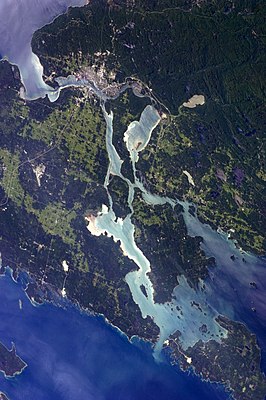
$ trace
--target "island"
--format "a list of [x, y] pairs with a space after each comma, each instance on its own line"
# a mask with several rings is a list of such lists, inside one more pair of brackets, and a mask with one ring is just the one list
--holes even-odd
[[0, 400], [9, 400], [5, 393], [1, 392], [0, 393]]
[[[211, 287], [213, 274], [223, 273], [230, 281], [230, 271], [237, 268], [251, 274], [252, 261], [265, 253], [263, 203], [261, 194], [265, 177], [262, 158], [258, 156], [264, 132], [260, 123], [264, 113], [264, 93], [261, 85], [262, 57], [263, 4], [257, 7], [254, 1], [238, 2], [234, 8], [223, 1], [210, 4], [182, 0], [177, 8], [171, 0], [150, 2], [94, 1], [84, 7], [72, 9], [35, 33], [31, 46], [44, 68], [44, 79], [60, 93], [57, 101], [51, 102], [46, 98], [28, 102], [20, 97], [21, 82], [18, 68], [3, 61], [0, 65], [0, 148], [1, 248], [3, 266], [9, 266], [16, 274], [26, 271], [30, 280], [25, 292], [33, 302], [51, 301], [56, 304], [66, 298], [85, 312], [103, 315], [108, 322], [117, 327], [130, 338], [136, 336], [151, 343], [157, 351], [164, 351], [174, 364], [193, 371], [204, 379], [224, 384], [236, 400], [263, 400], [266, 392], [265, 376], [261, 369], [261, 350], [250, 326], [240, 323], [228, 307], [241, 300], [232, 284], [221, 293], [221, 286]], [[136, 127], [140, 130], [135, 136], [138, 140], [129, 147], [129, 135]], [[214, 251], [208, 237], [213, 237], [218, 243]], [[210, 294], [211, 288], [219, 296], [220, 304]], [[194, 107], [186, 107], [199, 93]], [[251, 293], [261, 293], [264, 288], [259, 287]]]
[[[12, 343], [12, 347], [9, 351], [0, 341], [0, 371], [3, 372], [5, 377], [8, 378], [12, 378], [22, 373], [22, 372], [27, 366], [27, 365], [16, 353], [16, 349], [14, 343]], [[4, 394], [1, 394], [4, 400]]]

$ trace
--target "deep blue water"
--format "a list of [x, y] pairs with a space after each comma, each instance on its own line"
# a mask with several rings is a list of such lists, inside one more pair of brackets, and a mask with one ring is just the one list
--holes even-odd
[[[20, 285], [16, 284], [9, 276], [0, 276], [0, 339], [5, 345], [10, 347], [12, 341], [16, 344], [17, 352], [28, 365], [22, 374], [12, 379], [7, 380], [0, 373], [0, 390], [4, 391], [12, 400], [195, 400], [226, 400], [228, 396], [220, 386], [202, 382], [199, 378], [191, 374], [189, 375], [165, 363], [156, 363], [152, 356], [150, 346], [141, 342], [137, 345], [133, 345], [115, 329], [105, 323], [102, 318], [90, 316], [81, 313], [73, 307], [65, 309], [48, 304], [36, 307], [30, 303]], [[23, 308], [19, 309], [19, 299], [22, 300]]]

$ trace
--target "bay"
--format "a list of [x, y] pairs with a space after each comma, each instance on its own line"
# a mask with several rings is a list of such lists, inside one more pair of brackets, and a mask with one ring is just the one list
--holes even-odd
[[137, 340], [132, 344], [116, 329], [105, 322], [103, 318], [88, 315], [71, 306], [65, 308], [57, 307], [51, 304], [34, 307], [27, 298], [21, 286], [13, 281], [9, 275], [0, 276], [0, 339], [6, 346], [10, 346], [12, 340], [15, 343], [18, 355], [29, 365], [22, 374], [12, 379], [6, 379], [0, 373], [0, 388], [9, 396], [10, 400], [157, 400], [223, 400], [229, 398], [221, 386], [203, 382], [193, 374], [184, 373], [176, 367], [172, 367], [166, 363], [155, 363], [150, 345]]

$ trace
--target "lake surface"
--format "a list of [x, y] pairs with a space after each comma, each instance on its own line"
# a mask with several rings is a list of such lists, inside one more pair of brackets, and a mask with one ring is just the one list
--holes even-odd
[[66, 12], [69, 6], [82, 6], [87, 4], [87, 0], [0, 0], [0, 59], [5, 58], [11, 63], [17, 65], [19, 69], [21, 78], [24, 88], [21, 92], [22, 97], [31, 100], [47, 96], [51, 99], [55, 99], [53, 89], [43, 81], [43, 68], [38, 57], [32, 52], [31, 43], [32, 37], [35, 31], [47, 24], [51, 23], [56, 17]]
[[[229, 397], [220, 386], [202, 382], [198, 377], [184, 373], [179, 370], [164, 363], [155, 363], [149, 345], [139, 342], [133, 345], [115, 329], [108, 325], [102, 318], [83, 314], [73, 307], [65, 309], [48, 304], [36, 307], [31, 304], [20, 285], [15, 283], [8, 274], [0, 277], [0, 339], [6, 346], [10, 346], [11, 341], [15, 342], [18, 354], [29, 365], [22, 374], [12, 379], [7, 380], [0, 373], [0, 388], [13, 400], [148, 400], [224, 400]], [[19, 300], [23, 301], [21, 310], [19, 306]]]
[[[266, 294], [266, 263], [264, 259], [242, 251], [223, 232], [215, 231], [208, 225], [203, 223], [194, 215], [189, 212], [190, 203], [150, 193], [137, 178], [137, 168], [138, 154], [147, 144], [155, 127], [158, 123], [160, 118], [155, 108], [148, 106], [143, 111], [139, 121], [132, 121], [124, 135], [132, 165], [133, 183], [121, 171], [122, 161], [113, 143], [113, 120], [114, 112], [107, 113], [103, 106], [103, 112], [106, 123], [106, 147], [109, 160], [109, 164], [104, 183], [110, 203], [102, 205], [102, 211], [95, 217], [87, 218], [90, 233], [97, 236], [106, 234], [116, 242], [119, 242], [124, 255], [134, 261], [138, 269], [127, 274], [125, 279], [128, 284], [134, 301], [140, 308], [143, 318], [149, 315], [160, 329], [160, 338], [155, 348], [159, 358], [161, 348], [170, 335], [178, 330], [180, 334], [179, 340], [184, 351], [199, 340], [207, 341], [213, 338], [218, 341], [227, 336], [227, 331], [220, 326], [216, 321], [218, 314], [227, 315], [230, 319], [245, 323], [251, 331], [256, 335], [265, 360], [266, 341], [265, 337], [266, 323], [266, 308], [263, 300]], [[174, 290], [174, 298], [170, 303], [158, 304], [154, 302], [154, 289], [148, 273], [152, 270], [149, 260], [149, 254], [144, 254], [137, 245], [135, 241], [135, 227], [131, 219], [134, 210], [133, 205], [134, 194], [136, 189], [140, 190], [147, 207], [169, 203], [174, 209], [175, 205], [182, 205], [184, 221], [190, 236], [200, 236], [203, 240], [201, 246], [207, 256], [216, 258], [216, 267], [209, 271], [210, 277], [196, 290], [189, 285], [184, 276], [178, 276], [179, 285]], [[131, 212], [123, 219], [117, 217], [113, 209], [113, 200], [108, 189], [111, 174], [117, 176], [126, 182], [128, 186], [128, 206]], [[200, 327], [204, 324], [209, 328], [207, 334], [201, 331]], [[200, 304], [200, 308], [191, 307], [193, 303]], [[140, 289], [143, 285], [146, 290], [146, 294]], [[250, 284], [255, 281], [256, 289]]]
[[[0, 374], [0, 389], [6, 392], [12, 400], [145, 400], [216, 400], [229, 398], [221, 387], [202, 382], [199, 378], [184, 373], [166, 363], [156, 363], [149, 345], [138, 341], [133, 345], [115, 329], [105, 323], [103, 319], [82, 314], [71, 306], [64, 309], [47, 304], [34, 308], [20, 286], [8, 276], [1, 276], [0, 281], [0, 339], [8, 348], [14, 341], [19, 355], [29, 366], [20, 376], [7, 380]], [[192, 291], [184, 280], [175, 291], [179, 306], [183, 310], [184, 318], [180, 319], [171, 310], [171, 305], [153, 304], [153, 288], [147, 274], [150, 268], [149, 261], [136, 246], [134, 240], [134, 227], [129, 214], [125, 220], [117, 219], [112, 209], [112, 199], [109, 195], [110, 205], [104, 205], [102, 213], [97, 218], [97, 224], [90, 229], [92, 234], [101, 234], [105, 232], [116, 240], [120, 240], [122, 249], [139, 267], [138, 271], [128, 274], [126, 278], [134, 300], [139, 306], [144, 317], [151, 314], [161, 331], [159, 351], [164, 340], [176, 329], [180, 329], [183, 347], [192, 346], [199, 337], [198, 327], [191, 329], [192, 321], [205, 322], [192, 313], [189, 305], [192, 300], [207, 304], [206, 317], [210, 331], [215, 334], [217, 329], [214, 319], [218, 312], [245, 323], [257, 336], [260, 345], [265, 352], [266, 311], [264, 302], [266, 285], [265, 260], [256, 258], [248, 254], [244, 255], [222, 235], [203, 224], [194, 216], [188, 213], [189, 204], [153, 195], [146, 190], [136, 176], [136, 165], [139, 153], [148, 143], [153, 129], [159, 121], [158, 113], [149, 106], [143, 113], [141, 121], [132, 122], [124, 138], [127, 144], [135, 178], [134, 184], [121, 174], [122, 161], [112, 142], [112, 124], [113, 114], [103, 111], [106, 122], [106, 145], [110, 163], [104, 186], [108, 188], [110, 172], [125, 180], [129, 187], [128, 205], [132, 213], [134, 190], [138, 188], [147, 204], [182, 204], [184, 208], [184, 217], [190, 236], [199, 235], [204, 239], [202, 247], [206, 254], [216, 258], [217, 266], [206, 283], [206, 293]], [[33, 33], [42, 26], [52, 21], [56, 16], [65, 12], [69, 5], [83, 5], [87, 0], [29, 0], [25, 1], [13, 0], [11, 10], [9, 0], [2, 0], [0, 6], [0, 54], [19, 67], [25, 91], [21, 94], [29, 101], [47, 95], [51, 101], [55, 101], [64, 87], [73, 86], [86, 86], [88, 82], [77, 82], [71, 78], [59, 78], [59, 90], [54, 90], [43, 81], [43, 69], [37, 56], [33, 54], [30, 44]], [[143, 283], [147, 289], [148, 298], [139, 289]], [[94, 86], [94, 93], [103, 100], [103, 94]], [[255, 291], [249, 287], [253, 280], [259, 288]], [[265, 356], [262, 364], [265, 371]], [[18, 306], [22, 300], [22, 309]], [[235, 255], [235, 262], [230, 258]], [[255, 314], [251, 308], [256, 308]]]

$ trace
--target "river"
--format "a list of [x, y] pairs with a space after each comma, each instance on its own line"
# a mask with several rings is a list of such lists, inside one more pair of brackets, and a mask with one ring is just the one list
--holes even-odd
[[[112, 97], [108, 97], [96, 84], [85, 79], [79, 80], [74, 76], [57, 78], [59, 88], [55, 90], [45, 83], [42, 77], [43, 69], [37, 56], [32, 53], [30, 42], [34, 31], [52, 20], [70, 5], [84, 5], [84, 0], [45, 1], [45, 8], [38, 8], [43, 2], [31, 0], [30, 17], [27, 10], [16, 0], [13, 13], [8, 12], [7, 1], [0, 4], [0, 32], [3, 38], [3, 29], [9, 29], [11, 35], [0, 42], [0, 54], [19, 67], [24, 88], [20, 95], [30, 101], [47, 95], [50, 101], [56, 101], [62, 89], [69, 87], [88, 87], [101, 101], [101, 106], [106, 125], [106, 148], [110, 162], [104, 184], [110, 202], [103, 205], [97, 216], [88, 217], [88, 234], [99, 235], [107, 234], [111, 239], [119, 243], [124, 255], [136, 263], [138, 270], [128, 273], [125, 278], [135, 302], [139, 307], [143, 317], [151, 316], [160, 329], [160, 338], [155, 348], [155, 358], [160, 359], [162, 345], [178, 329], [183, 350], [201, 340], [206, 341], [213, 337], [218, 341], [228, 333], [215, 322], [215, 317], [220, 313], [246, 323], [251, 331], [256, 333], [260, 345], [265, 353], [266, 346], [264, 333], [266, 328], [264, 299], [266, 293], [265, 260], [243, 253], [221, 232], [217, 232], [199, 221], [197, 216], [189, 213], [189, 203], [149, 193], [137, 177], [137, 172], [139, 154], [148, 144], [153, 131], [160, 122], [160, 116], [155, 107], [149, 105], [143, 111], [139, 121], [132, 121], [123, 135], [131, 162], [134, 179], [133, 183], [121, 173], [122, 160], [113, 143], [113, 124]], [[223, 391], [179, 371], [174, 371], [165, 363], [156, 363], [151, 348], [139, 342], [134, 346], [100, 318], [81, 314], [69, 305], [66, 310], [47, 304], [37, 308], [30, 305], [21, 288], [6, 276], [0, 278], [2, 309], [0, 339], [9, 346], [12, 339], [15, 343], [19, 354], [29, 366], [25, 372], [12, 380], [1, 379], [1, 386], [14, 400], [33, 399], [109, 399], [113, 400], [148, 399], [219, 399], [226, 398]], [[149, 261], [149, 254], [144, 254], [137, 246], [134, 236], [135, 228], [131, 218], [134, 212], [133, 201], [136, 188], [140, 190], [148, 207], [168, 203], [174, 208], [177, 204], [182, 205], [184, 219], [190, 236], [198, 235], [203, 237], [202, 247], [207, 255], [215, 257], [217, 265], [203, 286], [196, 290], [190, 287], [184, 277], [179, 277], [179, 286], [174, 290], [172, 302], [161, 304], [154, 303], [154, 290], [148, 274], [152, 267]], [[113, 209], [113, 200], [108, 189], [110, 175], [115, 175], [126, 182], [129, 190], [128, 201], [130, 212], [124, 219], [117, 217]], [[199, 303], [202, 311], [190, 306], [192, 302]], [[201, 332], [198, 327], [207, 324], [207, 333]], [[110, 100], [110, 112], [106, 112], [105, 103]], [[255, 280], [258, 289], [252, 290], [250, 285]], [[15, 21], [19, 11], [23, 17], [20, 21]], [[141, 285], [145, 286], [147, 297], [141, 289]], [[121, 91], [126, 90], [131, 85], [124, 85]], [[19, 308], [19, 299], [22, 299], [23, 307]], [[15, 36], [19, 37], [18, 42], [14, 41]]]

